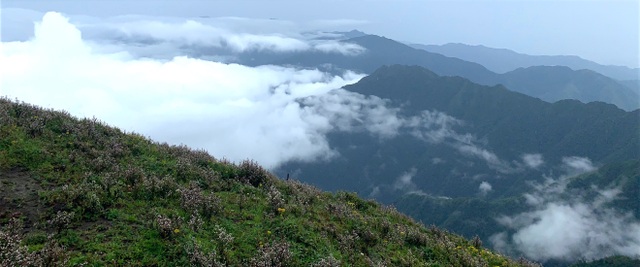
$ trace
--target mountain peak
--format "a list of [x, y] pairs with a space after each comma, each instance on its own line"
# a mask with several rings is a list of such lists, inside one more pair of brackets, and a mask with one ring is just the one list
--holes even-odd
[[414, 75], [420, 75], [432, 78], [436, 78], [441, 77], [437, 75], [437, 74], [426, 68], [415, 65], [406, 65], [395, 64], [391, 65], [386, 65], [382, 66], [373, 72], [370, 76], [375, 77], [387, 77], [401, 75], [405, 76]]

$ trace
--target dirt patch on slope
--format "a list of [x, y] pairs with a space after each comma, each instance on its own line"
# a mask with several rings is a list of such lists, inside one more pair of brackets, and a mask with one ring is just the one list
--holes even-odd
[[38, 192], [43, 189], [28, 171], [15, 168], [7, 170], [0, 170], [0, 222], [4, 222], [13, 217], [25, 217], [25, 227], [32, 228], [34, 223], [39, 221], [41, 214], [43, 215], [46, 207], [39, 201]]

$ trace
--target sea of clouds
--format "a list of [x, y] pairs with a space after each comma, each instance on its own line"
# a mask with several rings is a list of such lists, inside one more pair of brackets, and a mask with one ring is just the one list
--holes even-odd
[[[252, 158], [269, 169], [291, 160], [305, 161], [326, 160], [339, 156], [326, 139], [331, 131], [352, 131], [367, 132], [382, 139], [396, 137], [402, 132], [429, 143], [446, 144], [465, 156], [481, 160], [499, 173], [511, 173], [550, 166], [540, 154], [522, 154], [520, 162], [503, 160], [485, 147], [471, 133], [461, 133], [453, 128], [465, 123], [442, 112], [426, 111], [412, 117], [401, 117], [398, 108], [390, 107], [387, 100], [346, 91], [340, 87], [357, 82], [364, 74], [347, 71], [339, 75], [331, 75], [318, 70], [268, 65], [253, 67], [230, 63], [222, 56], [217, 60], [188, 56], [184, 53], [194, 49], [220, 49], [234, 53], [253, 51], [285, 52], [310, 51], [356, 56], [365, 51], [363, 47], [329, 38], [309, 38], [319, 36], [330, 37], [330, 33], [302, 34], [285, 21], [263, 21], [239, 18], [209, 18], [193, 19], [163, 18], [133, 15], [107, 18], [70, 16], [55, 12], [42, 13], [26, 10], [3, 10], [4, 29], [0, 52], [0, 95], [48, 108], [63, 109], [78, 117], [94, 117], [126, 131], [135, 131], [158, 141], [205, 149], [216, 157], [237, 161]], [[565, 174], [559, 177], [550, 177], [543, 184], [534, 184], [532, 192], [524, 196], [532, 211], [497, 218], [497, 222], [509, 230], [491, 237], [492, 244], [500, 250], [538, 260], [558, 259], [562, 260], [593, 259], [615, 254], [640, 257], [640, 223], [629, 215], [605, 206], [620, 193], [614, 188], [602, 188], [598, 199], [590, 201], [562, 198], [569, 177], [596, 169], [588, 158], [568, 157], [562, 161]], [[420, 193], [415, 184], [417, 166], [399, 174], [391, 189]], [[478, 192], [483, 196], [491, 193], [493, 188], [489, 181], [479, 181]], [[323, 24], [354, 22], [327, 21]], [[34, 20], [25, 24], [25, 18]]]

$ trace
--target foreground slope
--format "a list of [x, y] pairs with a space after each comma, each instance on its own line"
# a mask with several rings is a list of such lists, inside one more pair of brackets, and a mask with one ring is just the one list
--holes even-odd
[[362, 199], [351, 193], [329, 194], [295, 181], [280, 181], [249, 160], [237, 165], [215, 159], [202, 151], [193, 151], [186, 147], [155, 143], [139, 135], [126, 133], [91, 119], [78, 120], [63, 112], [52, 111], [0, 98], [0, 248], [0, 266], [26, 265], [74, 265], [86, 262], [93, 266], [109, 265], [168, 266], [349, 266], [385, 265], [400, 266], [505, 266], [531, 265], [523, 260], [518, 263], [482, 248], [479, 240], [472, 242], [437, 228], [425, 228], [390, 208]]

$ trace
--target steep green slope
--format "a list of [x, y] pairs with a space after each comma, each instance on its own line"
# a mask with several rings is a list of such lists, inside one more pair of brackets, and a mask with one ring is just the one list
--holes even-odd
[[516, 262], [482, 248], [478, 240], [472, 242], [434, 227], [426, 228], [394, 210], [345, 192], [330, 194], [298, 182], [279, 180], [250, 160], [237, 165], [215, 159], [204, 152], [191, 150], [186, 147], [155, 143], [139, 135], [126, 133], [91, 119], [78, 120], [63, 112], [52, 111], [0, 98], [0, 266], [31, 264], [36, 266], [69, 265], [112, 266], [227, 266], [370, 266], [374, 265], [413, 266], [506, 266], [532, 265], [525, 261]]

